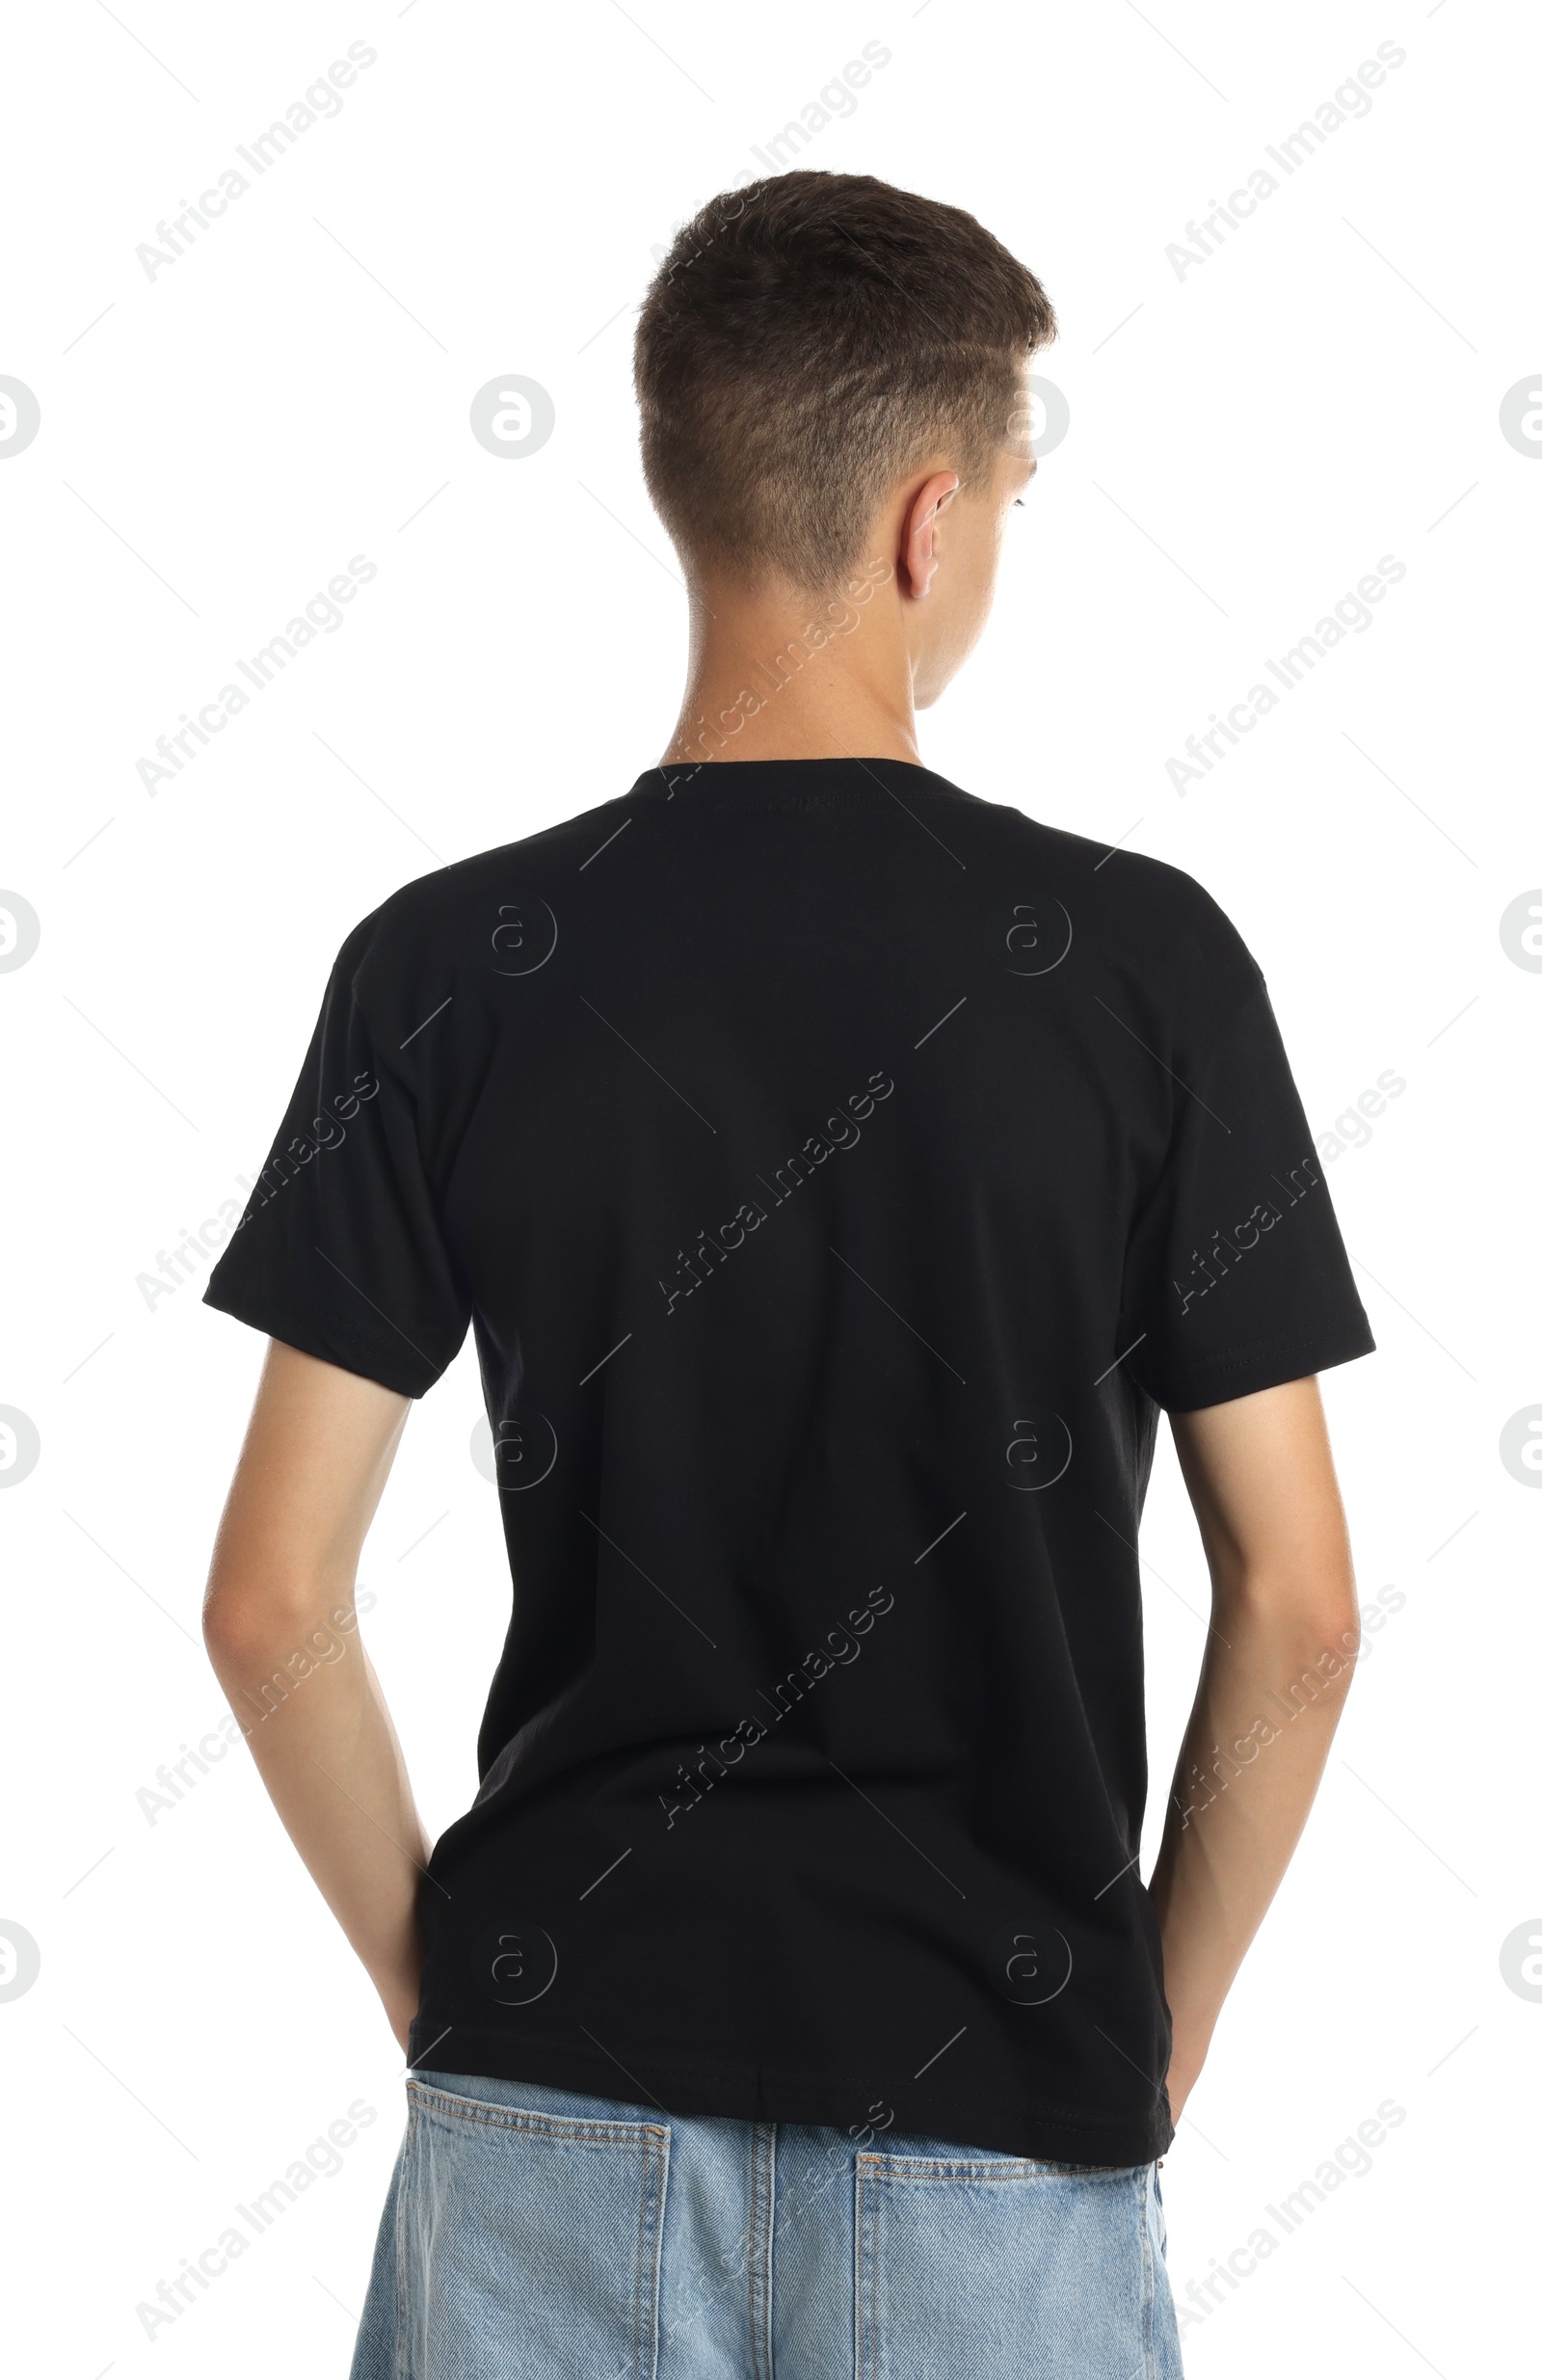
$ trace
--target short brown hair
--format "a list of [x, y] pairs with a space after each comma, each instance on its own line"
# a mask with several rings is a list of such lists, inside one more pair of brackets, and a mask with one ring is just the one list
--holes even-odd
[[943, 446], [965, 482], [988, 475], [1008, 436], [1023, 361], [1056, 334], [1052, 309], [1039, 281], [968, 213], [863, 175], [799, 170], [717, 195], [677, 237], [642, 306], [634, 355], [645, 476], [660, 516], [682, 552], [757, 578], [776, 571], [803, 588], [827, 589], [858, 561], [864, 529], [887, 490], [929, 452]]

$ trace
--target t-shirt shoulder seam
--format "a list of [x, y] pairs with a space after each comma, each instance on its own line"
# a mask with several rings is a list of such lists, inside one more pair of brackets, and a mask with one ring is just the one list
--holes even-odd
[[625, 792], [549, 824], [529, 835], [465, 854], [397, 886], [355, 925], [345, 942], [385, 922], [410, 917], [418, 905], [432, 898], [435, 890], [450, 891], [478, 870], [532, 854], [536, 845], [561, 836], [570, 835], [625, 806], [632, 796], [632, 788]]

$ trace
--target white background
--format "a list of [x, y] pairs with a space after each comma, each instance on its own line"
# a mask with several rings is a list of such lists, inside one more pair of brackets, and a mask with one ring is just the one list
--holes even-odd
[[[224, 1708], [197, 1636], [201, 1579], [261, 1350], [185, 1284], [149, 1304], [139, 1280], [259, 1168], [344, 931], [403, 880], [615, 795], [663, 748], [683, 659], [684, 602], [639, 476], [628, 381], [632, 313], [671, 231], [873, 40], [891, 57], [799, 162], [870, 172], [971, 208], [1046, 281], [1064, 331], [1044, 363], [1072, 418], [1013, 528], [996, 621], [964, 680], [923, 726], [926, 762], [976, 792], [1187, 868], [1220, 898], [1263, 964], [1316, 1133], [1390, 1069], [1407, 1087], [1326, 1170], [1381, 1351], [1325, 1382], [1365, 1595], [1401, 1591], [1357, 1686], [1304, 1847], [1245, 1971], [1164, 2175], [1178, 2295], [1265, 2223], [1281, 2243], [1185, 2336], [1190, 2375], [1493, 2375], [1527, 2350], [1541, 2007], [1503, 1981], [1500, 1945], [1542, 1909], [1534, 1832], [1537, 1497], [1500, 1461], [1501, 1428], [1541, 1399], [1533, 1228], [1538, 975], [1505, 955], [1501, 913], [1542, 880], [1530, 710], [1538, 461], [1501, 437], [1501, 399], [1542, 362], [1534, 267], [1536, 21], [1479, 0], [1237, 9], [1181, 0], [991, 11], [964, 0], [731, 10], [659, 0], [535, 11], [456, 0], [228, 8], [66, 0], [12, 18], [1, 144], [9, 260], [0, 368], [36, 391], [41, 431], [3, 464], [6, 823], [0, 877], [42, 921], [37, 955], [4, 975], [9, 1277], [0, 1399], [37, 1424], [41, 1459], [0, 1499], [6, 1559], [6, 1867], [0, 1912], [41, 1945], [39, 1981], [0, 2005], [8, 2333], [26, 2375], [344, 2373], [399, 2121], [401, 2063], [369, 1993], [236, 1752], [149, 1819], [138, 1796]], [[362, 1565], [377, 1603], [365, 1625], [435, 1832], [469, 1801], [474, 1727], [507, 1612], [494, 1498], [467, 1453], [480, 1398], [469, 1352], [415, 1413]], [[1203, 1564], [1165, 1436], [1146, 1528], [1155, 1828], [1202, 1643]], [[358, 553], [378, 575], [266, 692], [153, 796], [135, 766]], [[379, 2112], [341, 2161], [153, 2340], [134, 2311], [357, 2099]], [[355, 41], [378, 52], [352, 91], [177, 260], [148, 277], [134, 252]], [[1164, 764], [1388, 554], [1407, 575], [1253, 734], [1181, 795]], [[1406, 62], [1210, 259], [1178, 273], [1164, 252], [1386, 40]], [[471, 395], [510, 372], [551, 391], [557, 429], [539, 455], [494, 459], [468, 435]], [[1289, 2236], [1266, 2214], [1388, 2099], [1407, 2112], [1383, 2147]]]

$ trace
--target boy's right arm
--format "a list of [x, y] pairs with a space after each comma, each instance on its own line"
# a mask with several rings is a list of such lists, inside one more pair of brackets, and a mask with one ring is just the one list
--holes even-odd
[[1318, 1784], [1353, 1670], [1359, 1632], [1350, 1552], [1316, 1381], [1308, 1377], [1170, 1419], [1213, 1583], [1211, 1625], [1150, 1893], [1162, 1936], [1166, 1994], [1175, 2028], [1168, 2089], [1175, 2122], [1204, 2061], [1222, 2003], [1294, 1851]]

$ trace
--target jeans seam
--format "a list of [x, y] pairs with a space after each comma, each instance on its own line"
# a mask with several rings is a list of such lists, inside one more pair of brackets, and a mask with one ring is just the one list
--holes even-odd
[[634, 2251], [633, 2325], [632, 2359], [633, 2380], [637, 2380], [641, 2366], [643, 2346], [643, 2278], [645, 2266], [649, 2183], [649, 2161], [645, 2155], [640, 2178], [641, 2185], [638, 2196]]
[[416, 2110], [409, 2095], [408, 2125], [402, 2151], [402, 2168], [394, 2216], [396, 2324], [392, 2362], [395, 2380], [411, 2380], [409, 2350], [411, 2313], [408, 2257], [408, 2206], [413, 2161], [412, 2153], [414, 2142]]
[[750, 2166], [751, 2191], [748, 2265], [752, 2380], [771, 2380], [771, 2344], [769, 2312], [770, 2253], [775, 2182], [775, 2127], [755, 2124], [752, 2128]]
[[1052, 2164], [1040, 2160], [1015, 2160], [1005, 2157], [987, 2160], [915, 2158], [890, 2153], [864, 2153], [862, 2161], [867, 2173], [900, 2182], [916, 2184], [967, 2181], [979, 2185], [1019, 2184], [1037, 2180], [1050, 2182], [1076, 2178], [1101, 2179], [1111, 2184], [1124, 2182], [1143, 2168]]
[[439, 2114], [458, 2122], [481, 2123], [491, 2128], [538, 2133], [553, 2137], [596, 2141], [602, 2144], [651, 2149], [668, 2137], [665, 2127], [643, 2122], [550, 2116], [541, 2111], [499, 2106], [462, 2099], [414, 2082], [409, 2083], [409, 2098], [413, 2113]]
[[633, 2369], [637, 2380], [653, 2380], [658, 2356], [658, 2277], [662, 2233], [662, 2199], [667, 2184], [669, 2135], [649, 2127], [655, 2135], [645, 2144], [635, 2260]]
[[876, 2192], [870, 2187], [871, 2170], [860, 2154], [855, 2165], [854, 2250], [855, 2254], [854, 2291], [854, 2367], [857, 2380], [864, 2380], [864, 2370], [876, 2371], [875, 2309], [875, 2244], [870, 2233], [876, 2218]]
[[1154, 2167], [1148, 2166], [1143, 2173], [1140, 2185], [1139, 2208], [1142, 2260], [1142, 2339], [1143, 2360], [1147, 2380], [1156, 2380], [1156, 2277], [1154, 2244], [1152, 2230], [1151, 2189]]

